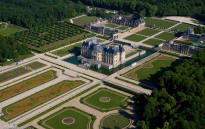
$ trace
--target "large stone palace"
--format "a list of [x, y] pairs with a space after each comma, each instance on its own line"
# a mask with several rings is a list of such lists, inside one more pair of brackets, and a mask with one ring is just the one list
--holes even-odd
[[81, 62], [81, 63], [85, 64], [89, 64], [90, 66], [94, 66], [98, 68], [102, 67], [108, 69], [110, 69], [116, 67], [121, 64], [124, 63], [125, 59], [125, 50], [122, 45], [118, 45], [106, 44], [108, 45], [103, 44], [99, 44], [96, 38], [92, 38], [92, 39], [85, 41], [83, 43], [81, 47], [81, 55], [77, 57]]

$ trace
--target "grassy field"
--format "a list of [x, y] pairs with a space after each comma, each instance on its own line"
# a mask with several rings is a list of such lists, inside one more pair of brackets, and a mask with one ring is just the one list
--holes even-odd
[[137, 32], [137, 34], [139, 34], [147, 36], [151, 36], [159, 32], [160, 32], [160, 31], [148, 28], [145, 29], [141, 31]]
[[151, 18], [145, 18], [145, 21], [146, 25], [154, 25], [158, 27], [166, 29], [176, 24], [175, 22], [172, 22], [159, 19]]
[[165, 41], [162, 40], [156, 39], [150, 39], [142, 43], [149, 45], [152, 45], [153, 46], [161, 44], [161, 43]]
[[7, 121], [12, 119], [34, 108], [54, 98], [79, 86], [86, 83], [80, 80], [73, 81], [67, 80], [60, 82], [43, 90], [25, 98], [17, 102], [7, 106], [3, 108], [2, 112], [5, 114], [2, 116], [1, 117], [2, 120]]
[[117, 28], [119, 26], [115, 24], [107, 23], [109, 24], [105, 24], [106, 27], [113, 28]]
[[84, 16], [74, 19], [73, 20], [74, 24], [81, 26], [83, 26], [90, 23], [91, 22], [95, 21], [97, 18], [96, 16]]
[[36, 76], [29, 79], [21, 82], [17, 84], [11, 86], [7, 88], [0, 90], [0, 102], [4, 101], [19, 94], [31, 89], [45, 83], [50, 81], [56, 78], [57, 78], [56, 73], [56, 71], [51, 70], [49, 71], [48, 71]]
[[102, 88], [81, 99], [81, 103], [85, 104], [100, 111], [105, 112], [117, 109], [120, 109], [127, 105], [127, 102], [128, 96], [122, 94], [111, 90], [110, 89]]
[[175, 35], [174, 33], [164, 32], [154, 37], [165, 40], [172, 40], [177, 37]]
[[34, 126], [30, 126], [24, 129], [38, 129], [34, 127]]
[[124, 38], [124, 39], [136, 42], [138, 42], [146, 38], [145, 36], [135, 35], [137, 34], [133, 34], [129, 36]]
[[170, 30], [176, 30], [176, 29], [180, 31], [180, 32], [184, 32], [186, 29], [190, 28], [194, 28], [194, 26], [193, 25], [185, 24], [181, 23], [183, 24], [180, 24]]
[[130, 27], [125, 26], [121, 26], [115, 29], [124, 30], [126, 30]]
[[4, 36], [8, 36], [17, 32], [25, 30], [24, 28], [17, 26], [9, 24], [8, 25], [7, 27], [6, 27], [2, 25], [0, 25], [0, 35]]
[[128, 116], [117, 114], [111, 114], [113, 115], [106, 116], [106, 117], [102, 119], [100, 126], [101, 129], [122, 129], [127, 127], [128, 125], [129, 127], [130, 121], [128, 117]]
[[25, 74], [30, 72], [34, 70], [36, 70], [40, 68], [45, 67], [46, 65], [41, 63], [37, 61], [32, 63], [31, 63], [11, 70], [0, 74], [0, 83], [13, 79], [17, 77]]
[[62, 49], [52, 52], [52, 54], [54, 54], [61, 57], [69, 54], [76, 51], [76, 49], [81, 48], [79, 47], [83, 44], [81, 43], [77, 43], [79, 44], [75, 44]]
[[127, 54], [126, 53], [126, 58], [127, 58], [137, 53], [137, 51], [133, 51], [131, 52]]
[[135, 68], [122, 75], [123, 76], [133, 80], [141, 81], [142, 80], [149, 80], [150, 77], [161, 70], [163, 68], [165, 68], [171, 66], [171, 64], [176, 60], [173, 58], [169, 57], [161, 55], [162, 56], [159, 56]]
[[[90, 114], [87, 113], [76, 108], [72, 107], [66, 107], [55, 113], [40, 121], [39, 120], [39, 124], [43, 127], [47, 129], [81, 129], [92, 129], [93, 123], [95, 119], [95, 117]], [[66, 121], [65, 120], [66, 118], [70, 120]], [[66, 124], [62, 122], [67, 122], [67, 124]]]

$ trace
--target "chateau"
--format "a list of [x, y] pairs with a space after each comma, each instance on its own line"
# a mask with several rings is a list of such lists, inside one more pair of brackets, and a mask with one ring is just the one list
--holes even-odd
[[182, 36], [183, 36], [184, 39], [191, 40], [203, 43], [205, 42], [205, 34], [195, 34], [193, 29], [189, 28], [185, 30]]
[[102, 67], [108, 69], [110, 69], [116, 67], [121, 64], [124, 63], [125, 59], [125, 49], [120, 45], [116, 45], [106, 44], [108, 45], [103, 44], [99, 44], [96, 38], [92, 38], [92, 39], [85, 41], [83, 43], [81, 47], [81, 54], [78, 58], [81, 62], [85, 64], [86, 63], [90, 65], [90, 66], [94, 66], [98, 68]]

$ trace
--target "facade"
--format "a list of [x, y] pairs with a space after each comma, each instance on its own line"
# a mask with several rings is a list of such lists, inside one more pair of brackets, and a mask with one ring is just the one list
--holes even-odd
[[198, 51], [198, 50], [191, 46], [183, 44], [179, 44], [175, 43], [172, 41], [166, 41], [166, 42], [162, 44], [161, 48], [165, 50], [178, 53], [186, 55], [191, 56], [197, 53]]
[[195, 34], [193, 29], [189, 28], [188, 29], [184, 31], [183, 36], [184, 39], [191, 40], [203, 43], [205, 43], [205, 34], [200, 34], [202, 35], [198, 34]]
[[145, 21], [143, 19], [139, 18], [138, 18], [134, 15], [126, 16], [119, 15], [115, 16], [112, 16], [107, 20], [111, 23], [113, 23], [126, 26], [133, 27], [137, 27], [141, 25], [145, 25]]
[[83, 43], [81, 47], [81, 54], [78, 58], [81, 62], [82, 63], [87, 63], [91, 66], [95, 66], [99, 68], [102, 67], [107, 68], [105, 69], [110, 69], [116, 67], [121, 64], [124, 63], [125, 59], [125, 51], [123, 47], [124, 46], [118, 45], [109, 45], [99, 44], [96, 38], [93, 38], [84, 42]]

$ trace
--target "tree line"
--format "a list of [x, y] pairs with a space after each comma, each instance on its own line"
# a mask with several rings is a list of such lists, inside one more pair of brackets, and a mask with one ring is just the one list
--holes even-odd
[[65, 18], [70, 18], [81, 14], [86, 12], [86, 8], [83, 4], [79, 3], [75, 3], [69, 0], [1, 0], [0, 3], [0, 21], [8, 22], [21, 26], [29, 28], [35, 27], [44, 24], [51, 24], [61, 20]]
[[194, 16], [200, 19], [205, 21], [205, 1], [203, 0], [72, 0], [76, 2], [82, 1], [81, 2], [87, 5], [93, 6], [97, 6], [103, 8], [119, 10], [122, 10], [127, 12], [131, 12], [135, 11], [139, 13], [141, 17], [148, 16], [167, 16], [171, 15], [190, 16]]
[[159, 77], [157, 83], [160, 89], [161, 90], [154, 90], [151, 96], [147, 96], [143, 95], [137, 96], [136, 100], [138, 109], [137, 112], [139, 116], [139, 120], [137, 123], [137, 127], [140, 129], [204, 129], [205, 125], [205, 65], [205, 51], [203, 50], [192, 58], [184, 60], [175, 66], [171, 68], [165, 72]]
[[11, 60], [16, 60], [20, 57], [19, 56], [30, 54], [32, 53], [30, 51], [25, 44], [21, 44], [16, 42], [14, 39], [15, 38], [8, 37], [4, 37], [0, 35], [0, 47], [1, 45], [0, 50], [0, 63], [6, 62], [8, 59]]

